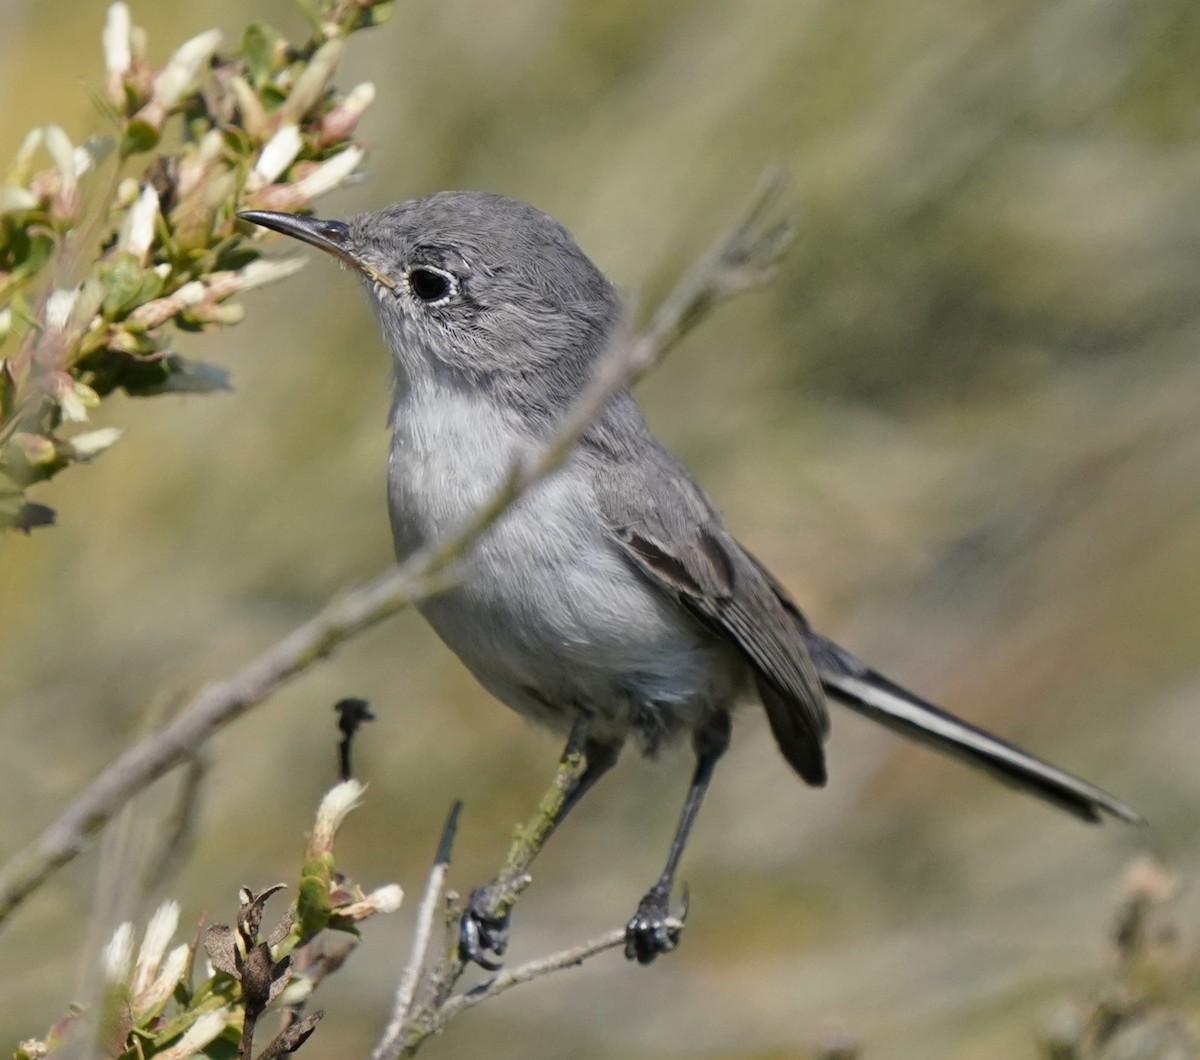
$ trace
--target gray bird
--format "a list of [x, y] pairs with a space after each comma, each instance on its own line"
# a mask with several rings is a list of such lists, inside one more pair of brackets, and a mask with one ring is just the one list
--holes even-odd
[[[623, 390], [588, 429], [561, 468], [523, 495], [472, 549], [455, 587], [421, 605], [422, 614], [487, 690], [519, 713], [584, 741], [586, 771], [559, 818], [611, 767], [630, 738], [648, 755], [683, 735], [690, 736], [697, 762], [663, 874], [644, 897], [626, 929], [626, 955], [645, 964], [676, 945], [679, 923], [668, 913], [675, 871], [716, 762], [729, 745], [731, 711], [742, 700], [758, 698], [783, 757], [809, 785], [824, 785], [827, 696], [894, 730], [962, 760], [1089, 822], [1106, 813], [1133, 823], [1141, 819], [1129, 806], [1094, 786], [928, 703], [889, 680], [813, 629], [783, 587], [728, 531], [706, 493], [650, 432], [632, 395]], [[387, 492], [397, 555], [400, 559], [454, 531], [500, 486], [517, 455], [547, 438], [580, 395], [620, 323], [618, 293], [557, 221], [523, 202], [488, 192], [443, 192], [339, 221], [252, 210], [240, 217], [312, 244], [358, 269], [369, 291], [396, 368]], [[507, 927], [473, 898], [464, 917], [462, 952], [490, 968], [506, 947]]]

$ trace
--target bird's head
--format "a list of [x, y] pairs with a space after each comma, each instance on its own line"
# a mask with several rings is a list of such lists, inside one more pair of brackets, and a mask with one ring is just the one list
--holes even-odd
[[371, 294], [400, 375], [409, 379], [453, 377], [460, 385], [509, 390], [517, 379], [532, 400], [547, 401], [550, 390], [569, 400], [584, 383], [594, 362], [603, 354], [619, 319], [619, 301], [613, 288], [561, 224], [522, 201], [491, 193], [452, 190], [404, 202], [341, 221], [266, 211], [246, 211], [240, 217], [309, 243], [333, 255], [360, 273]]

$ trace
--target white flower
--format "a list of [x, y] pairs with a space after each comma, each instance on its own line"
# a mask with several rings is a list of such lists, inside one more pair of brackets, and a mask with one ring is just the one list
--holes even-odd
[[119, 182], [116, 189], [115, 201], [118, 206], [126, 208], [132, 205], [140, 195], [140, 186], [137, 180], [131, 177], [126, 177]]
[[111, 5], [108, 10], [102, 34], [102, 43], [106, 68], [113, 77], [122, 78], [128, 71], [132, 63], [131, 50], [131, 20], [129, 10], [125, 3], [119, 2]]
[[281, 992], [272, 1003], [272, 1008], [281, 1009], [300, 1004], [307, 1000], [312, 995], [314, 987], [311, 979], [301, 976], [293, 976]]
[[293, 162], [303, 146], [303, 141], [297, 125], [288, 123], [282, 125], [264, 146], [254, 168], [255, 174], [266, 184], [273, 183]]
[[363, 82], [353, 88], [339, 106], [360, 115], [371, 105], [376, 97], [376, 86], [371, 82]]
[[57, 289], [52, 292], [47, 299], [45, 309], [45, 321], [47, 328], [54, 330], [64, 330], [67, 325], [79, 295], [79, 289]]
[[145, 185], [136, 201], [127, 214], [118, 245], [133, 255], [140, 263], [145, 264], [150, 249], [154, 241], [156, 223], [160, 209], [158, 195], [153, 186]]
[[0, 188], [0, 213], [20, 212], [36, 208], [39, 201], [37, 196], [25, 188], [8, 185]]
[[64, 130], [60, 127], [52, 124], [45, 127], [44, 134], [44, 143], [60, 175], [64, 192], [73, 190], [77, 182], [76, 173], [75, 150]]
[[198, 147], [196, 155], [197, 160], [204, 163], [210, 162], [219, 158], [224, 147], [224, 137], [221, 131], [217, 129], [210, 129], [202, 138]]
[[93, 389], [80, 382], [74, 382], [70, 385], [65, 385], [58, 389], [57, 398], [63, 420], [70, 422], [86, 422], [88, 418], [88, 408], [96, 407], [99, 402], [99, 397]]
[[390, 884], [376, 889], [367, 896], [367, 900], [371, 903], [378, 912], [394, 912], [401, 907], [403, 896], [403, 889], [397, 884]]
[[336, 68], [344, 51], [345, 43], [343, 39], [334, 38], [322, 44], [301, 71], [287, 98], [280, 106], [280, 115], [284, 121], [299, 121], [319, 99]]
[[128, 980], [132, 959], [132, 941], [133, 933], [132, 924], [127, 921], [120, 924], [102, 954], [103, 969], [106, 980], [112, 983], [124, 983]]
[[[164, 954], [178, 926], [180, 907], [176, 901], [166, 901], [156, 910], [148, 923], [139, 952], [131, 984], [134, 994], [142, 992], [156, 977]], [[112, 444], [121, 433], [117, 431], [107, 444]], [[74, 438], [73, 445], [78, 449], [79, 438]], [[104, 431], [90, 432], [93, 438]]]
[[323, 118], [321, 128], [322, 142], [327, 143], [346, 138], [352, 133], [363, 114], [373, 101], [376, 95], [375, 86], [369, 81], [358, 85], [347, 94], [345, 98]]
[[358, 806], [366, 786], [358, 780], [351, 779], [342, 782], [330, 789], [323, 798], [318, 808], [314, 829], [308, 845], [309, 856], [316, 856], [329, 852], [332, 848], [334, 836], [349, 813]]
[[170, 998], [186, 971], [191, 955], [191, 946], [183, 944], [174, 948], [167, 956], [158, 975], [134, 996], [133, 1003], [135, 1017], [140, 1017], [164, 1004]]
[[26, 134], [19, 145], [9, 170], [7, 179], [10, 184], [17, 185], [24, 185], [32, 175], [36, 154], [42, 144], [45, 137], [44, 128], [36, 127]]
[[80, 145], [74, 149], [72, 157], [73, 163], [74, 174], [76, 178], [83, 176], [91, 167], [95, 158], [92, 153], [86, 146]]
[[276, 259], [259, 259], [245, 266], [237, 272], [238, 282], [238, 290], [247, 290], [290, 277], [307, 264], [307, 260], [299, 257]]
[[[124, 433], [122, 428], [107, 427], [74, 436], [68, 442], [76, 459], [83, 461], [89, 460], [113, 445]], [[139, 966], [142, 961], [139, 956]]]
[[201, 280], [193, 280], [183, 285], [171, 296], [178, 302], [181, 307], [189, 307], [197, 305], [205, 300], [207, 293], [206, 285]]
[[366, 785], [355, 779], [349, 779], [336, 785], [326, 793], [319, 806], [317, 816], [317, 827], [336, 832], [350, 812], [360, 804]]
[[232, 1016], [231, 1010], [226, 1007], [205, 1014], [199, 1017], [174, 1045], [170, 1048], [156, 1054], [157, 1060], [190, 1060], [223, 1033]]
[[364, 151], [358, 147], [352, 146], [339, 154], [323, 163], [319, 167], [308, 174], [294, 185], [307, 199], [313, 199], [339, 186], [358, 166], [364, 156]]
[[183, 43], [171, 57], [154, 82], [152, 104], [160, 113], [160, 122], [167, 112], [191, 86], [200, 72], [221, 44], [222, 34], [220, 30], [213, 29], [200, 34]]
[[335, 913], [337, 917], [354, 922], [358, 922], [378, 913], [394, 912], [401, 907], [403, 892], [399, 885], [391, 884], [376, 889], [360, 900], [337, 906]]

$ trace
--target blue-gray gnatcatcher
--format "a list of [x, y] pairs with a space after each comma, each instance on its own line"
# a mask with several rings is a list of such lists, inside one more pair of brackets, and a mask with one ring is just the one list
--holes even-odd
[[[705, 493], [649, 431], [631, 394], [623, 390], [588, 429], [564, 465], [521, 497], [472, 549], [455, 586], [420, 607], [430, 624], [486, 688], [520, 713], [584, 740], [586, 770], [559, 818], [611, 767], [629, 737], [649, 755], [675, 737], [690, 735], [697, 764], [664, 870], [626, 927], [626, 954], [645, 963], [674, 946], [679, 930], [668, 909], [676, 867], [715, 764], [729, 743], [731, 711], [742, 698], [758, 697], [783, 757], [811, 786], [825, 783], [826, 695], [886, 726], [970, 763], [1087, 821], [1099, 821], [1102, 813], [1137, 822], [1138, 813], [1100, 789], [945, 712], [887, 679], [812, 629], [783, 586], [729, 534]], [[388, 489], [396, 552], [401, 558], [457, 529], [502, 484], [516, 455], [547, 436], [576, 401], [619, 326], [619, 296], [560, 224], [523, 202], [486, 192], [444, 192], [338, 222], [257, 210], [240, 216], [318, 247], [355, 267], [366, 281], [396, 367]], [[463, 953], [490, 968], [505, 947], [506, 927], [472, 902], [464, 919]]]

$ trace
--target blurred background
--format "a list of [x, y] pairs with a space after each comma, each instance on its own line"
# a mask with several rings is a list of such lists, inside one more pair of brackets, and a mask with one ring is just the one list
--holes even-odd
[[[468, 1013], [421, 1054], [435, 1057], [789, 1057], [841, 1028], [873, 1058], [1029, 1057], [1051, 1012], [1101, 977], [1118, 878], [1133, 856], [1151, 850], [1180, 874], [1183, 934], [1194, 942], [1200, 918], [1200, 652], [1200, 9], [1193, 0], [656, 0], [508, 0], [503, 4], [399, 2], [391, 23], [353, 38], [338, 84], [375, 81], [380, 96], [360, 129], [373, 144], [368, 180], [322, 201], [332, 217], [449, 187], [489, 188], [522, 197], [560, 218], [617, 284], [649, 305], [737, 213], [766, 165], [783, 162], [802, 210], [798, 243], [772, 285], [719, 309], [640, 390], [651, 424], [708, 486], [737, 534], [788, 584], [816, 624], [907, 685], [1116, 792], [1144, 812], [1152, 828], [1089, 828], [836, 710], [828, 789], [807, 791], [778, 757], [759, 711], [744, 711], [683, 864], [693, 910], [681, 950], [645, 970], [612, 953]], [[231, 369], [236, 391], [211, 397], [106, 400], [97, 420], [129, 431], [103, 459], [33, 491], [60, 512], [57, 528], [0, 542], [0, 855], [24, 845], [105, 763], [192, 691], [228, 673], [312, 614], [338, 587], [369, 577], [391, 561], [384, 497], [389, 365], [360, 292], [348, 274], [314, 259], [297, 279], [252, 295], [245, 324], [214, 336], [180, 336], [180, 348]], [[559, 743], [488, 699], [413, 612], [365, 635], [221, 736], [212, 747], [191, 850], [151, 899], [177, 896], [188, 921], [233, 917], [237, 887], [293, 880], [315, 803], [335, 776], [333, 701], [364, 695], [380, 716], [356, 751], [370, 795], [339, 838], [339, 862], [367, 886], [398, 879], [410, 899], [321, 990], [328, 1017], [303, 1055], [363, 1056], [381, 1028], [441, 819], [455, 796], [467, 801], [451, 881], [464, 892], [488, 876], [551, 774]], [[691, 765], [683, 752], [651, 765], [628, 755], [551, 844], [515, 917], [512, 962], [547, 953], [624, 922], [660, 869]], [[15, 916], [0, 936], [0, 1042], [41, 1033], [79, 993], [109, 915], [147, 916], [105, 895], [105, 866], [142, 835], [175, 786], [169, 779]], [[104, 126], [88, 95], [102, 83], [103, 0], [2, 0], [0, 17], [0, 158], [34, 125], [57, 121], [76, 140]], [[303, 37], [301, 15], [285, 0], [163, 4], [131, 2], [159, 63], [187, 36], [218, 25], [234, 40], [252, 17]]]

